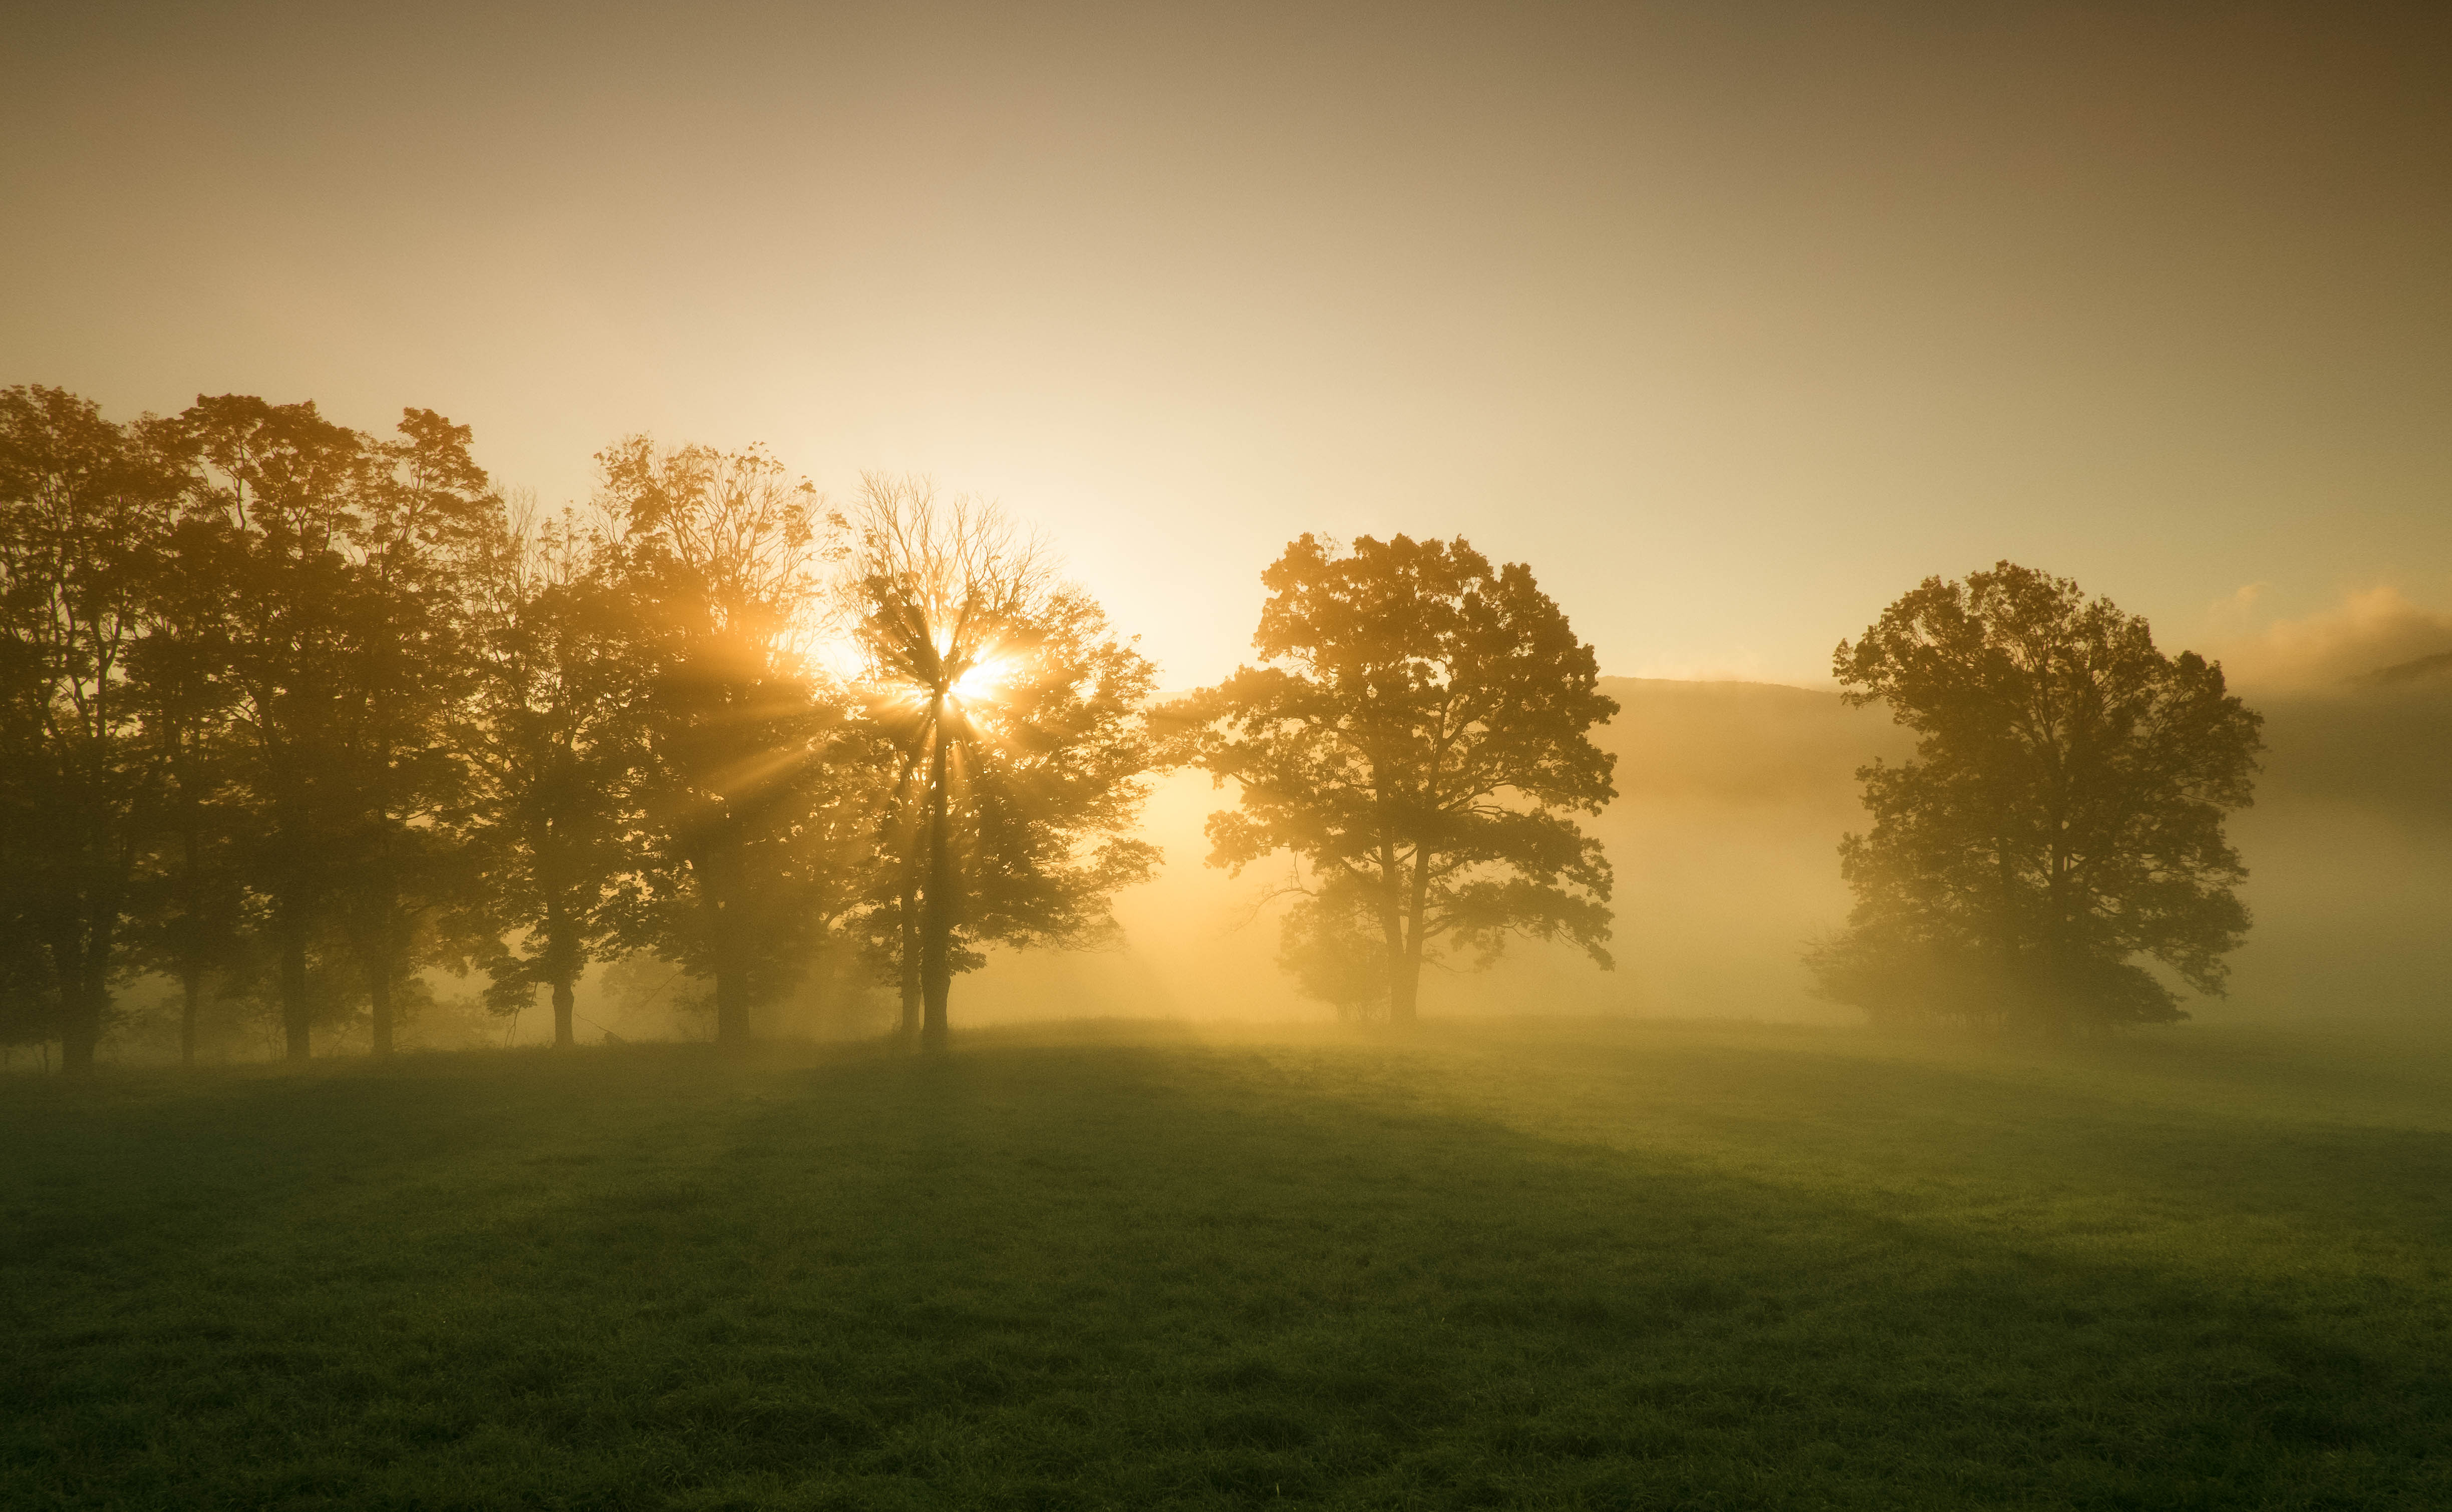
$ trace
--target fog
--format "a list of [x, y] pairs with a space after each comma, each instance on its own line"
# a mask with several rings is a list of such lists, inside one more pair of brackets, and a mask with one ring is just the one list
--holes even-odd
[[[1858, 1016], [1812, 996], [1799, 952], [1844, 919], [1849, 900], [1835, 861], [1838, 837], [1864, 825], [1853, 772], [1869, 761], [1908, 756], [1913, 743], [1880, 708], [1849, 709], [1832, 691], [1765, 683], [1610, 678], [1603, 685], [1623, 709], [1594, 739], [1616, 757], [1617, 799], [1587, 827], [1604, 842], [1615, 871], [1615, 970], [1600, 971], [1576, 951], [1519, 942], [1487, 971], [1465, 956], [1426, 974], [1422, 1010], [1434, 1016], [1591, 1014], [1845, 1024]], [[2337, 676], [2337, 663], [2373, 648], [2365, 638], [2249, 698], [2266, 716], [2267, 749], [2256, 805], [2230, 821], [2251, 876], [2241, 890], [2256, 916], [2225, 999], [2188, 1001], [2198, 1020], [2307, 1025], [2442, 1019], [2452, 1011], [2452, 664], [2417, 658], [2395, 675]], [[1237, 878], [1207, 865], [1203, 822], [1234, 800], [1196, 770], [1155, 779], [1143, 829], [1167, 856], [1157, 880], [1117, 896], [1118, 944], [1103, 951], [1000, 951], [955, 986], [956, 1027], [1086, 1017], [1329, 1023], [1335, 1011], [1299, 994], [1275, 963], [1283, 867], [1253, 867]], [[713, 1028], [707, 985], [645, 956], [591, 968], [578, 1001], [583, 1040], [705, 1039]], [[887, 1033], [895, 1004], [856, 959], [824, 963], [789, 1001], [761, 1008], [759, 1033], [828, 1039]], [[481, 980], [433, 972], [403, 1043], [432, 1047], [547, 1044], [549, 1014], [498, 1020], [475, 1004]], [[132, 1016], [116, 1038], [122, 1057], [151, 1060], [169, 1051], [168, 985], [147, 981], [122, 996]], [[210, 1048], [231, 1059], [277, 1055], [279, 1031], [249, 1008], [224, 1005]], [[334, 1034], [326, 1053], [363, 1051], [363, 1028]]]
[[[1838, 837], [1864, 825], [1853, 772], [1869, 760], [1907, 756], [1913, 743], [1878, 709], [1847, 709], [1833, 692], [1770, 684], [1615, 678], [1604, 682], [1624, 711], [1594, 739], [1617, 757], [1618, 799], [1589, 827], [1605, 842], [1616, 874], [1615, 971], [1600, 972], [1573, 952], [1521, 945], [1490, 972], [1433, 972], [1423, 990], [1426, 1013], [1600, 1013], [1845, 1023], [1857, 1016], [1813, 998], [1798, 958], [1807, 942], [1843, 921], [1849, 904], [1835, 860]], [[2256, 916], [2225, 999], [2189, 1001], [2198, 1019], [2301, 1023], [2403, 1019], [2452, 1012], [2452, 666], [2400, 678], [2247, 692], [2266, 716], [2267, 751], [2257, 805], [2231, 821], [2251, 877], [2241, 891]], [[1177, 773], [1160, 784], [1150, 808], [1150, 833], [1168, 852], [1160, 880], [1117, 901], [1130, 944], [1113, 956], [1006, 956], [962, 985], [959, 1011], [970, 1023], [1078, 1014], [1328, 1018], [1329, 1009], [1297, 997], [1273, 965], [1276, 926], [1264, 900], [1280, 876], [1234, 879], [1202, 865], [1201, 819], [1231, 801], [1196, 773]]]
[[[1576, 952], [1522, 943], [1487, 972], [1456, 960], [1425, 981], [1424, 1011], [1434, 1015], [1592, 1014], [1849, 1024], [1857, 1015], [1815, 999], [1797, 958], [1809, 941], [1841, 923], [1849, 903], [1835, 862], [1838, 837], [1864, 825], [1853, 772], [1869, 761], [1908, 756], [1913, 742], [1879, 709], [1849, 709], [1832, 691], [1762, 683], [1611, 678], [1604, 685], [1623, 709], [1594, 739], [1617, 758], [1618, 799], [1588, 826], [1605, 843], [1616, 873], [1615, 970], [1600, 972]], [[2246, 689], [2266, 717], [2267, 750], [2256, 806], [2233, 817], [2232, 833], [2251, 871], [2242, 891], [2256, 916], [2225, 999], [2188, 1002], [2202, 1021], [2309, 1024], [2415, 1019], [2452, 1013], [2452, 666], [2436, 666], [2393, 678], [2342, 679], [2325, 660], [2307, 682]], [[1189, 770], [1159, 779], [1146, 812], [1146, 833], [1167, 852], [1158, 880], [1117, 898], [1124, 943], [1107, 953], [1001, 953], [956, 988], [957, 1025], [1089, 1016], [1326, 1021], [1333, 1010], [1299, 996], [1276, 966], [1276, 893], [1290, 874], [1254, 869], [1236, 879], [1206, 865], [1202, 822], [1234, 799]], [[861, 1007], [840, 985], [831, 1004], [782, 1008], [807, 1033], [883, 1031], [891, 1014], [882, 995]], [[659, 1032], [652, 1005], [604, 1008], [637, 1033]], [[662, 1032], [690, 1032], [686, 1015]]]
[[[1833, 846], [1854, 810], [1852, 770], [1876, 755], [1903, 755], [1908, 744], [1880, 712], [1846, 709], [1833, 693], [1767, 684], [1605, 678], [1623, 711], [1593, 739], [1617, 758], [1618, 799], [1587, 826], [1604, 842], [1615, 871], [1615, 970], [1600, 972], [1578, 952], [1520, 943], [1489, 972], [1473, 972], [1469, 956], [1425, 975], [1424, 1013], [1515, 1012], [1832, 1018], [1835, 1011], [1809, 997], [1796, 958], [1806, 940], [1844, 916], [1848, 897], [1838, 879]], [[1206, 865], [1200, 822], [1233, 799], [1195, 772], [1169, 776], [1151, 806], [1151, 833], [1169, 857], [1160, 881], [1117, 901], [1131, 947], [1110, 958], [1047, 957], [1000, 960], [970, 989], [976, 1013], [1163, 1012], [1196, 1017], [1330, 1016], [1327, 1007], [1299, 999], [1274, 965], [1277, 927], [1267, 897], [1290, 876], [1249, 871], [1236, 881]]]

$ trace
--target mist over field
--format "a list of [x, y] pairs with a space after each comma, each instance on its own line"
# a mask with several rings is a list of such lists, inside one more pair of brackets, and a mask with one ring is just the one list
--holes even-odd
[[[1588, 1013], [1847, 1023], [1858, 1016], [1812, 997], [1799, 957], [1808, 943], [1843, 921], [1849, 902], [1834, 859], [1838, 835], [1866, 826], [1853, 772], [1868, 762], [1909, 755], [1913, 741], [1880, 710], [1844, 708], [1833, 692], [1770, 684], [1606, 678], [1603, 685], [1624, 711], [1593, 738], [1616, 756], [1618, 797], [1592, 826], [1616, 868], [1615, 972], [1598, 973], [1578, 956], [1522, 944], [1489, 973], [1440, 972], [1425, 986], [1426, 1008], [1444, 1013]], [[2189, 1002], [2202, 1020], [2314, 1025], [2452, 1016], [2452, 667], [2435, 665], [2404, 676], [2246, 694], [2266, 716], [2267, 750], [2255, 806], [2231, 821], [2251, 876], [2242, 890], [2256, 918], [2226, 999]], [[1148, 832], [1169, 857], [1160, 879], [1117, 900], [1130, 947], [1117, 955], [1000, 959], [976, 981], [971, 1012], [999, 1021], [1082, 1013], [1236, 1018], [1324, 1017], [1328, 1010], [1295, 996], [1275, 966], [1275, 925], [1263, 902], [1274, 878], [1249, 873], [1237, 882], [1203, 865], [1202, 819], [1228, 801], [1196, 772], [1164, 778], [1148, 811]]]
[[[1486, 972], [1461, 957], [1425, 982], [1425, 1011], [1444, 1015], [1615, 1015], [1849, 1025], [1858, 1014], [1814, 997], [1799, 956], [1845, 918], [1849, 901], [1834, 859], [1838, 836], [1864, 827], [1856, 768], [1910, 755], [1913, 740], [1877, 708], [1847, 708], [1830, 690], [1753, 682], [1604, 678], [1623, 711], [1594, 741], [1616, 757], [1617, 798], [1591, 826], [1615, 868], [1615, 970], [1599, 972], [1578, 954], [1520, 941]], [[2452, 1015], [2452, 666], [2423, 658], [2340, 676], [2342, 659], [2403, 649], [2403, 641], [2363, 640], [2270, 691], [2245, 690], [2268, 723], [2257, 803], [2230, 822], [2251, 875], [2242, 890], [2256, 917], [2225, 999], [2188, 1001], [2198, 1020], [2311, 1026], [2404, 1022], [2435, 1025]], [[1333, 1022], [1329, 1006], [1303, 998], [1275, 963], [1284, 867], [1255, 866], [1238, 878], [1206, 865], [1205, 819], [1234, 800], [1196, 770], [1156, 777], [1141, 830], [1167, 857], [1156, 880], [1118, 895], [1119, 945], [1098, 952], [1000, 952], [963, 983], [962, 1020], [983, 1025], [1090, 1017], [1276, 1022]], [[580, 991], [584, 1039], [702, 1039], [711, 1031], [703, 985], [643, 957], [591, 968]], [[831, 1039], [886, 1032], [894, 1017], [890, 992], [853, 962], [761, 1013], [761, 1032]], [[454, 1001], [468, 985], [432, 973], [437, 1005], [404, 1029], [406, 1044], [542, 1044], [551, 1029], [542, 1011], [514, 1025]], [[277, 1055], [269, 1031], [224, 1023], [222, 1054]], [[139, 1021], [123, 1033], [123, 1054], [140, 1059], [166, 1054], [160, 1025]], [[128, 994], [140, 1006], [159, 991], [149, 984]]]

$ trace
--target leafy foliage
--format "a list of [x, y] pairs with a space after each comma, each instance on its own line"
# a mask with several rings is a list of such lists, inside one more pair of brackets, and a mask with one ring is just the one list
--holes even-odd
[[1148, 661], [1112, 634], [1102, 612], [1084, 592], [1058, 582], [1036, 545], [1018, 539], [995, 510], [962, 502], [941, 507], [923, 484], [872, 477], [867, 482], [844, 607], [865, 664], [866, 723], [890, 761], [896, 786], [879, 819], [882, 867], [871, 908], [880, 953], [904, 989], [905, 1027], [933, 1042], [944, 1035], [952, 977], [983, 964], [986, 945], [1092, 946], [1114, 933], [1107, 899], [1155, 868], [1157, 849], [1128, 836], [1146, 790], [1138, 779], [1153, 757], [1143, 710], [1156, 676]]
[[859, 783], [829, 756], [845, 711], [839, 691], [824, 685], [805, 652], [827, 563], [839, 553], [840, 522], [821, 509], [814, 489], [760, 448], [726, 453], [695, 445], [665, 448], [635, 436], [600, 454], [598, 509], [608, 525], [604, 547], [637, 663], [626, 703], [638, 765], [639, 860], [615, 926], [627, 945], [650, 948], [714, 980], [718, 1040], [745, 1043], [753, 1005], [778, 997], [795, 977], [811, 941], [850, 901], [830, 840], [844, 827], [838, 806], [857, 801]]
[[[1357, 539], [1350, 554], [1305, 534], [1262, 577], [1269, 594], [1254, 642], [1264, 661], [1171, 707], [1183, 757], [1239, 788], [1239, 807], [1211, 817], [1212, 863], [1237, 870], [1284, 850], [1310, 868], [1309, 898], [1291, 914], [1284, 957], [1308, 990], [1367, 1016], [1380, 1004], [1398, 1022], [1414, 1017], [1420, 971], [1447, 941], [1493, 961], [1513, 936], [1569, 941], [1607, 969], [1611, 870], [1598, 843], [1583, 834], [1572, 815], [1596, 812], [1612, 796], [1612, 760], [1588, 736], [1617, 708], [1598, 688], [1595, 658], [1521, 563], [1496, 568], [1465, 542]], [[1365, 998], [1355, 951], [1364, 914], [1374, 918], [1384, 965]]]
[[524, 500], [507, 522], [475, 584], [477, 689], [465, 741], [475, 786], [474, 849], [484, 886], [483, 909], [498, 943], [484, 954], [490, 1007], [514, 1012], [544, 987], [552, 995], [556, 1045], [573, 1044], [576, 985], [589, 964], [614, 948], [617, 904], [630, 863], [643, 732], [631, 709], [644, 677], [622, 584], [609, 572], [601, 533], [583, 527], [571, 510], [542, 520]]
[[0, 928], [10, 942], [0, 949], [0, 995], [17, 1035], [38, 1025], [56, 1032], [70, 1068], [89, 1065], [105, 1025], [146, 828], [161, 794], [162, 772], [129, 679], [162, 567], [159, 547], [175, 519], [179, 479], [158, 424], [114, 427], [90, 403], [59, 388], [19, 387], [0, 391]]
[[1852, 704], [1885, 703], [1920, 739], [1913, 760], [1860, 770], [1873, 828], [1842, 842], [1842, 873], [1858, 897], [1848, 930], [1809, 957], [1825, 994], [1879, 1017], [2053, 1028], [2161, 1022], [2183, 1017], [2177, 994], [2134, 959], [2153, 959], [2197, 991], [2218, 996], [2249, 916], [2231, 889], [2246, 873], [2225, 833], [2225, 816], [2251, 800], [2261, 719], [2226, 691], [2219, 665], [2157, 649], [2146, 623], [2061, 579], [2005, 562], [1954, 584], [1931, 578], [1892, 605], [1859, 641], [1839, 645], [1833, 671]]

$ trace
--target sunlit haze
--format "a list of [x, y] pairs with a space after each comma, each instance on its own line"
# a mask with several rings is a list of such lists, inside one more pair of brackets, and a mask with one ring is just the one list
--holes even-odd
[[477, 457], [503, 484], [583, 499], [593, 451], [628, 431], [729, 447], [760, 440], [839, 500], [866, 469], [925, 474], [1038, 526], [1174, 688], [1216, 679], [1247, 653], [1262, 567], [1296, 532], [1464, 534], [1495, 559], [1531, 561], [1611, 674], [1827, 682], [1830, 648], [1908, 583], [2011, 558], [2068, 575], [2153, 620], [2159, 635], [2280, 674], [2327, 627], [2440, 629], [2452, 607], [2452, 124], [2443, 8], [1948, 6], [517, 8], [101, 5], [17, 9], [7, 26], [0, 369], [90, 395], [115, 415], [181, 409], [202, 391], [312, 399], [342, 423], [380, 428], [410, 403], [474, 426]]
[[1532, 1509], [1826, 1512], [2452, 1507], [2452, 0], [1670, 0], [1666, 3], [88, 4], [15, 4], [0, 30], [0, 1508]]

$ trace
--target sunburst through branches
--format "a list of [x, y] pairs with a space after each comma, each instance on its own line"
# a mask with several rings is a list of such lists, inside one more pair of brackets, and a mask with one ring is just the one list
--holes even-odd
[[982, 963], [977, 946], [991, 939], [1082, 940], [1112, 925], [1102, 902], [1116, 887], [1147, 875], [1156, 852], [1124, 838], [1143, 794], [1136, 776], [1148, 763], [1141, 707], [1154, 676], [1148, 662], [1111, 636], [1094, 602], [1058, 580], [1047, 553], [993, 507], [968, 500], [939, 501], [923, 481], [869, 476], [863, 484], [845, 605], [874, 725], [897, 750], [898, 790], [884, 826], [892, 896], [879, 901], [893, 928], [884, 945], [900, 979], [904, 1030], [931, 1045], [942, 1044], [952, 976]]

